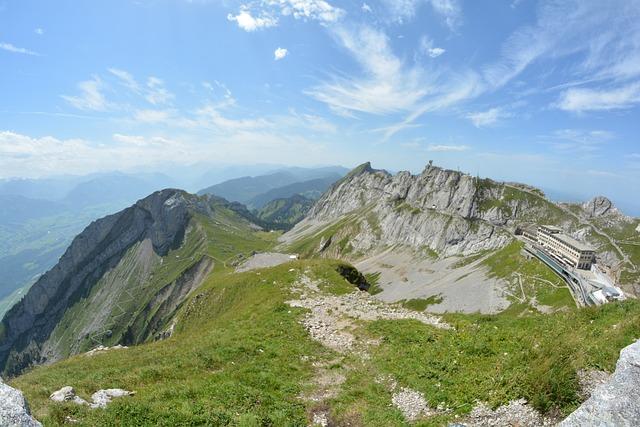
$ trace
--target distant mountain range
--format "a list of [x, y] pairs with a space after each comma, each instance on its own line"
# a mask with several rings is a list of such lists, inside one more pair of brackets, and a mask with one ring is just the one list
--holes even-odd
[[[0, 316], [17, 301], [37, 278], [55, 264], [75, 235], [95, 219], [117, 211], [154, 192], [166, 188], [177, 188], [210, 179], [209, 183], [216, 183], [223, 179], [234, 178], [247, 173], [268, 173], [263, 176], [239, 178], [219, 184], [221, 197], [235, 191], [244, 196], [228, 199], [245, 203], [254, 208], [263, 207], [272, 200], [303, 194], [317, 199], [331, 183], [346, 173], [347, 169], [340, 167], [304, 168], [267, 165], [242, 166], [231, 166], [217, 169], [200, 165], [191, 175], [186, 171], [169, 170], [167, 174], [161, 173], [105, 173], [82, 176], [64, 176], [49, 178], [0, 180], [0, 273]], [[258, 211], [250, 212], [243, 206], [232, 206], [268, 228], [290, 228], [309, 207], [309, 203], [295, 203], [285, 203], [290, 209], [290, 213], [279, 210], [277, 222], [272, 222], [269, 212], [259, 215]]]
[[337, 181], [349, 171], [342, 167], [324, 167], [311, 169], [297, 168], [289, 168], [264, 175], [256, 176], [247, 176], [226, 181], [206, 188], [199, 191], [197, 195], [212, 194], [233, 201], [245, 204], [252, 208], [257, 208], [276, 198], [288, 197], [294, 194], [303, 194], [309, 191], [316, 194], [315, 198], [322, 194], [331, 183]]

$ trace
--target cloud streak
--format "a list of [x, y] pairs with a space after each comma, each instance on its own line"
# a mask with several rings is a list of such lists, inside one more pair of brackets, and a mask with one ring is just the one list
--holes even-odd
[[10, 43], [4, 42], [0, 42], [0, 50], [2, 50], [13, 53], [26, 55], [33, 56], [41, 56], [38, 53], [27, 49], [26, 48], [18, 47]]

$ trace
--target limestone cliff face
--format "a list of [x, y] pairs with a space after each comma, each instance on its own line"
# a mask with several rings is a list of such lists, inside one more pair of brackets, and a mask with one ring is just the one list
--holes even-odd
[[[403, 244], [416, 248], [429, 248], [443, 255], [468, 254], [483, 250], [500, 248], [512, 238], [505, 229], [529, 220], [534, 221], [556, 214], [551, 203], [547, 201], [539, 190], [516, 184], [506, 184], [478, 178], [456, 171], [448, 170], [430, 165], [419, 175], [403, 172], [392, 175], [385, 171], [372, 169], [370, 163], [365, 163], [354, 170], [330, 189], [315, 205], [304, 220], [285, 236], [285, 240], [293, 241], [318, 230], [318, 224], [326, 224], [351, 215], [360, 215], [357, 226], [352, 228], [349, 234], [349, 244], [354, 251], [366, 251], [377, 245]], [[332, 240], [343, 237], [339, 233]]]
[[9, 374], [16, 373], [32, 364], [45, 362], [59, 353], [51, 349], [50, 343], [44, 351], [44, 344], [69, 307], [89, 294], [93, 287], [107, 272], [118, 264], [130, 248], [141, 242], [146, 242], [158, 256], [163, 256], [170, 250], [181, 246], [193, 210], [207, 210], [206, 202], [179, 190], [164, 190], [155, 193], [118, 213], [93, 222], [75, 239], [56, 265], [36, 282], [23, 299], [6, 314], [0, 326], [0, 369]]

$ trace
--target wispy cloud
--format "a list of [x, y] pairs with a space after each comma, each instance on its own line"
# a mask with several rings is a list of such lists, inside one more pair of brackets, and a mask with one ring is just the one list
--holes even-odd
[[427, 147], [427, 151], [434, 152], [461, 152], [466, 151], [470, 149], [470, 147], [466, 145], [428, 145]]
[[461, 18], [461, 8], [458, 0], [382, 0], [387, 8], [388, 13], [391, 19], [401, 23], [407, 20], [414, 18], [419, 8], [423, 5], [429, 5], [436, 13], [444, 18], [444, 21], [449, 28], [454, 29], [460, 24]]
[[555, 149], [565, 151], [571, 151], [577, 153], [589, 153], [599, 150], [602, 146], [615, 138], [615, 134], [609, 131], [603, 130], [564, 129], [560, 129], [555, 131], [548, 137], [543, 138], [546, 140], [551, 140], [550, 145]]
[[34, 31], [34, 33], [41, 36], [42, 34], [43, 36], [45, 32], [44, 29], [40, 28], [35, 28]]
[[485, 111], [475, 112], [467, 114], [467, 118], [473, 123], [475, 127], [483, 127], [492, 125], [497, 123], [501, 119], [506, 118], [511, 116], [511, 113], [505, 111], [501, 108], [496, 107]]
[[108, 69], [108, 71], [119, 79], [120, 83], [134, 92], [139, 93], [141, 90], [140, 86], [133, 76], [128, 72], [124, 70], [113, 68]]
[[609, 89], [570, 88], [562, 93], [554, 106], [562, 110], [581, 113], [580, 112], [609, 110], [630, 108], [640, 102], [640, 82], [630, 84]]
[[175, 96], [165, 87], [164, 81], [156, 77], [152, 76], [147, 79], [145, 97], [149, 103], [156, 105], [169, 104]]
[[103, 84], [102, 80], [99, 77], [95, 76], [90, 80], [80, 82], [77, 86], [81, 94], [74, 96], [62, 95], [62, 98], [74, 107], [81, 110], [92, 111], [106, 111], [110, 106], [102, 92]]
[[8, 52], [27, 55], [34, 56], [40, 56], [40, 54], [22, 47], [18, 47], [10, 43], [4, 42], [0, 42], [0, 49]]
[[139, 123], [161, 123], [166, 122], [173, 116], [173, 112], [169, 110], [159, 110], [147, 109], [145, 110], [138, 110], [134, 112], [134, 120]]
[[[571, 109], [581, 108], [590, 101], [605, 98], [600, 104], [602, 109], [611, 109], [638, 102], [635, 96], [637, 80], [640, 76], [640, 27], [636, 24], [640, 19], [640, 4], [637, 0], [585, 1], [576, 0], [559, 2], [551, 0], [544, 0], [539, 3], [536, 22], [522, 27], [515, 31], [503, 45], [500, 59], [484, 67], [483, 75], [490, 89], [500, 88], [521, 74], [532, 65], [565, 57], [574, 58], [568, 82], [566, 74], [559, 77], [565, 79], [564, 85], [577, 85], [606, 83], [610, 86], [606, 91], [601, 87], [570, 90], [563, 94], [559, 105]], [[622, 98], [609, 101], [606, 92], [612, 92], [611, 98]], [[554, 68], [549, 68], [549, 75], [554, 75]]]
[[364, 72], [364, 77], [353, 77], [335, 76], [330, 80], [306, 91], [307, 94], [324, 103], [340, 114], [348, 115], [358, 112], [381, 114], [411, 110], [429, 91], [428, 86], [423, 84], [423, 77], [419, 69], [407, 69], [401, 60], [394, 55], [390, 47], [388, 38], [384, 33], [370, 26], [365, 25], [355, 28], [338, 27], [334, 31], [337, 41], [357, 60]]

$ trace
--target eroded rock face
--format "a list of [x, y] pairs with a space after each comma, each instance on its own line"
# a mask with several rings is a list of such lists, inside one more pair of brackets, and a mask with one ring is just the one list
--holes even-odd
[[582, 207], [586, 214], [591, 218], [614, 214], [619, 214], [617, 209], [609, 199], [603, 196], [598, 196], [583, 204]]
[[[360, 221], [356, 235], [349, 242], [355, 251], [367, 252], [379, 244], [400, 244], [415, 248], [427, 247], [445, 256], [474, 253], [483, 250], [500, 248], [511, 240], [509, 234], [501, 231], [499, 226], [510, 225], [523, 211], [532, 214], [542, 207], [533, 204], [529, 206], [526, 197], [521, 199], [504, 197], [506, 185], [429, 165], [417, 176], [405, 171], [392, 175], [385, 171], [372, 169], [368, 162], [357, 168], [331, 188], [316, 204], [304, 220], [285, 236], [284, 240], [295, 240], [297, 236], [313, 232], [315, 225], [339, 220], [352, 213], [368, 209], [362, 216], [375, 219], [372, 221]], [[322, 248], [330, 256], [336, 256], [326, 246], [333, 244], [325, 235]], [[334, 236], [333, 241], [340, 241], [340, 236]]]
[[163, 190], [153, 194], [122, 211], [93, 222], [75, 238], [56, 266], [42, 276], [31, 288], [24, 298], [7, 313], [2, 322], [4, 333], [0, 341], [0, 370], [10, 375], [16, 374], [29, 365], [47, 362], [52, 357], [44, 352], [42, 346], [66, 311], [74, 302], [87, 295], [93, 286], [108, 270], [116, 265], [131, 246], [146, 239], [150, 240], [156, 253], [163, 255], [181, 244], [193, 208], [204, 208], [193, 204], [207, 204], [202, 201], [179, 190]]
[[640, 340], [622, 350], [614, 372], [610, 379], [593, 391], [590, 398], [559, 425], [563, 427], [594, 426], [635, 426], [640, 425]]
[[7, 427], [41, 427], [41, 423], [34, 419], [30, 414], [29, 407], [23, 395], [20, 391], [13, 388], [4, 383], [0, 377], [0, 426]]

